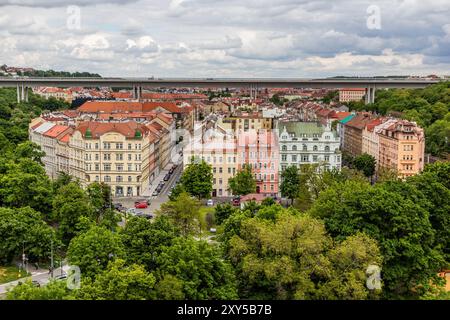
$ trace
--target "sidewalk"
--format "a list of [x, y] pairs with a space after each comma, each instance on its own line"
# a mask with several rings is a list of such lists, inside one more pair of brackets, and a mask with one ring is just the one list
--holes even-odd
[[159, 175], [155, 178], [153, 182], [146, 187], [142, 194], [145, 197], [151, 197], [153, 193], [159, 184], [161, 182], [162, 182], [165, 176], [169, 171], [170, 169], [174, 164], [174, 163], [169, 162], [164, 169], [160, 171]]
[[[0, 295], [1, 295], [6, 293], [8, 288], [13, 287], [19, 284], [19, 282], [24, 282], [31, 278], [31, 280], [33, 280], [38, 281], [41, 285], [45, 285], [50, 279], [50, 275], [49, 270], [45, 269], [39, 269], [31, 272], [31, 276], [18, 279], [18, 280], [13, 281], [3, 284], [0, 285]], [[61, 274], [61, 269], [59, 268], [58, 268], [53, 271], [55, 277]], [[69, 266], [63, 266], [62, 268], [63, 273], [67, 273]]]

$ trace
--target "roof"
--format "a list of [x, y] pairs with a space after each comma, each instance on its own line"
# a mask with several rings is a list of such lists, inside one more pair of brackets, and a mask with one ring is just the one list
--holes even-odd
[[58, 140], [64, 143], [68, 143], [71, 136], [71, 133], [66, 133], [65, 135], [61, 136]]
[[279, 130], [281, 134], [285, 129], [290, 134], [294, 134], [296, 138], [297, 137], [301, 137], [306, 134], [308, 136], [312, 136], [313, 134], [317, 134], [321, 135], [325, 130], [323, 126], [318, 122], [306, 122], [294, 121], [291, 121], [287, 122], [280, 122], [279, 126]]
[[345, 124], [351, 120], [355, 115], [356, 114], [351, 114], [349, 115], [343, 119], [339, 121], [341, 122], [339, 123]]
[[357, 115], [347, 122], [345, 126], [350, 127], [362, 130], [368, 122], [372, 120], [369, 114], [358, 114]]
[[168, 111], [172, 113], [189, 113], [192, 109], [192, 107], [181, 107], [177, 106], [174, 102], [144, 102], [142, 106], [142, 111], [152, 111], [156, 109], [161, 108]]
[[33, 130], [36, 132], [41, 134], [51, 129], [55, 124], [51, 122], [45, 122], [40, 125], [40, 126]]
[[341, 121], [342, 120], [346, 118], [350, 115], [352, 114], [349, 112], [336, 112], [333, 117]]
[[127, 139], [131, 139], [135, 138], [136, 133], [139, 132], [141, 136], [148, 132], [147, 127], [134, 121], [122, 122], [102, 122], [88, 121], [86, 122], [80, 123], [76, 130], [80, 132], [84, 138], [86, 136], [86, 132], [90, 131], [92, 138], [96, 139], [103, 135], [110, 132], [116, 132], [124, 135]]
[[372, 120], [367, 123], [366, 124], [366, 130], [371, 131], [373, 131], [375, 127], [379, 125], [383, 122], [382, 119], [378, 118]]
[[70, 127], [62, 125], [56, 125], [54, 126], [43, 134], [44, 136], [54, 138], [58, 137], [61, 134], [65, 131], [70, 128]]
[[90, 100], [92, 101], [87, 101], [81, 105], [77, 110], [81, 112], [94, 113], [105, 112], [103, 113], [122, 112], [142, 112], [142, 103], [138, 102], [120, 101], [94, 101]]

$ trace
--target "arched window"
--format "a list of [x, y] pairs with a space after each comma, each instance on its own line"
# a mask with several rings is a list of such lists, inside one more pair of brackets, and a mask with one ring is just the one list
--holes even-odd
[[297, 146], [295, 145], [292, 146], [292, 151], [297, 151]]
[[287, 146], [285, 145], [282, 146], [282, 151], [287, 151]]
[[318, 149], [317, 145], [314, 145], [313, 147], [313, 151], [318, 151]]
[[325, 152], [329, 152], [330, 151], [330, 147], [329, 146], [325, 146]]
[[305, 144], [303, 144], [303, 151], [307, 151], [307, 145]]

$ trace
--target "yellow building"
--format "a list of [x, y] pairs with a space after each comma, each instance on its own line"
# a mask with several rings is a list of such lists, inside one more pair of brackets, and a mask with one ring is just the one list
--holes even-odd
[[417, 126], [416, 122], [412, 122], [405, 120], [391, 119], [374, 128], [379, 137], [379, 151], [378, 164], [379, 168], [389, 168], [398, 172], [399, 177], [406, 177], [414, 175], [422, 171], [424, 167], [425, 137], [423, 129]]
[[209, 128], [204, 124], [196, 124], [195, 133], [193, 139], [184, 147], [183, 154], [183, 162], [185, 167], [191, 163], [193, 156], [195, 160], [203, 160], [212, 166], [213, 174], [213, 186], [212, 197], [220, 197], [231, 196], [232, 194], [229, 188], [228, 180], [236, 175], [237, 169], [237, 162], [236, 143], [234, 137], [218, 125]]

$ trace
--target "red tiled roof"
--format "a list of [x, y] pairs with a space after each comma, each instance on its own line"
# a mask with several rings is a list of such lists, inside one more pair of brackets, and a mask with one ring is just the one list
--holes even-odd
[[59, 138], [58, 140], [64, 143], [68, 143], [71, 136], [71, 133], [67, 132], [69, 133], [67, 133]]
[[370, 121], [371, 120], [370, 115], [366, 114], [358, 114], [345, 124], [345, 126], [353, 127], [361, 130], [365, 127], [366, 123]]
[[117, 122], [101, 122], [90, 121], [86, 122], [80, 123], [76, 130], [80, 132], [86, 138], [86, 133], [89, 128], [92, 138], [98, 138], [104, 134], [110, 132], [115, 132], [119, 133], [123, 135], [127, 138], [134, 138], [137, 130], [139, 131], [143, 137], [148, 132], [148, 128], [144, 125], [138, 123], [134, 121], [115, 123]]
[[43, 125], [43, 121], [40, 121], [33, 126], [30, 128], [33, 130], [40, 126], [42, 123]]
[[58, 137], [61, 134], [70, 128], [71, 127], [60, 125], [56, 125], [47, 131], [43, 133], [43, 136], [54, 138]]
[[383, 123], [382, 119], [379, 118], [377, 119], [372, 120], [367, 123], [366, 124], [366, 129], [369, 131], [373, 131], [374, 128], [378, 125], [382, 123]]
[[138, 102], [118, 101], [87, 101], [77, 109], [81, 112], [93, 113], [97, 113], [101, 112], [108, 113], [117, 112], [142, 112], [142, 103]]
[[334, 117], [335, 118], [340, 121], [341, 120], [342, 120], [347, 117], [352, 113], [350, 112], [335, 112]]

